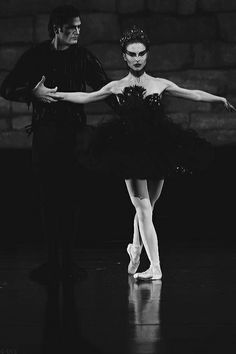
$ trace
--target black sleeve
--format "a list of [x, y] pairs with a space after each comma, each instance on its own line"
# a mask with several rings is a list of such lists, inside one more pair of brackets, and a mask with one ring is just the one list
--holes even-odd
[[30, 49], [22, 55], [16, 64], [14, 68], [6, 77], [3, 82], [1, 86], [0, 91], [1, 96], [8, 100], [30, 103], [31, 99], [31, 95], [32, 85], [31, 86], [32, 79], [32, 75], [33, 71], [32, 66], [35, 64], [33, 58], [33, 51], [34, 50]]
[[91, 52], [86, 49], [85, 52], [85, 77], [84, 77], [87, 84], [95, 90], [99, 89], [105, 85], [110, 81], [107, 76], [100, 62]]
[[[91, 87], [95, 90], [99, 90], [100, 88], [104, 86], [111, 81], [112, 81], [106, 74], [100, 62], [91, 52], [86, 49], [85, 70], [85, 82]], [[114, 111], [116, 107], [118, 103], [118, 102], [115, 95], [110, 95], [105, 101]]]

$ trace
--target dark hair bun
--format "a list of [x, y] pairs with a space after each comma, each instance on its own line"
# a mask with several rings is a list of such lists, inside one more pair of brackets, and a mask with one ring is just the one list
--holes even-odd
[[149, 38], [143, 30], [135, 25], [134, 26], [126, 30], [123, 34], [120, 40], [121, 47], [123, 52], [127, 51], [126, 50], [127, 45], [131, 43], [138, 43], [136, 42], [142, 43], [144, 44], [147, 50], [149, 50], [150, 44]]

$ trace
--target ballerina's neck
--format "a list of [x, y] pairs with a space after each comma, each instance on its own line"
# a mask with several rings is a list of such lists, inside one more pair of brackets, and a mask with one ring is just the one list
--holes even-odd
[[140, 71], [136, 72], [130, 71], [128, 75], [128, 80], [131, 86], [132, 85], [141, 85], [146, 82], [147, 78], [147, 75], [145, 71], [139, 72]]

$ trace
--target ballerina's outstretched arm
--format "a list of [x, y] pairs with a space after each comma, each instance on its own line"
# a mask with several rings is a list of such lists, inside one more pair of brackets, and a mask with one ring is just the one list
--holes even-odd
[[90, 103], [102, 100], [106, 98], [110, 95], [116, 93], [116, 81], [112, 81], [97, 91], [86, 93], [88, 92], [59, 92], [59, 91], [55, 94], [54, 95], [58, 100], [62, 101], [66, 101], [74, 103], [83, 104]]
[[217, 96], [201, 90], [194, 90], [182, 88], [177, 85], [174, 83], [168, 80], [164, 80], [166, 84], [165, 92], [170, 95], [177, 97], [183, 98], [195, 101], [200, 101], [212, 103], [223, 103], [226, 109], [230, 111], [236, 111], [236, 109], [225, 97]]

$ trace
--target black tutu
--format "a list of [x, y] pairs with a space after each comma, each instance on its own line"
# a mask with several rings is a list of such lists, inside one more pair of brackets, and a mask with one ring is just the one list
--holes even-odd
[[137, 86], [131, 86], [124, 89], [123, 94], [117, 95], [118, 103], [116, 112], [110, 121], [102, 122], [96, 127], [86, 127], [83, 133], [83, 140], [88, 143], [81, 145], [81, 135], [77, 153], [77, 161], [89, 169], [101, 173], [109, 174], [126, 179], [130, 178], [145, 179], [147, 178], [160, 179], [170, 176], [176, 173], [189, 174], [206, 169], [211, 161], [213, 154], [213, 148], [207, 141], [199, 137], [195, 131], [189, 129], [185, 129], [179, 124], [174, 123], [164, 112], [160, 95], [156, 93], [149, 95], [144, 98], [144, 88]]

